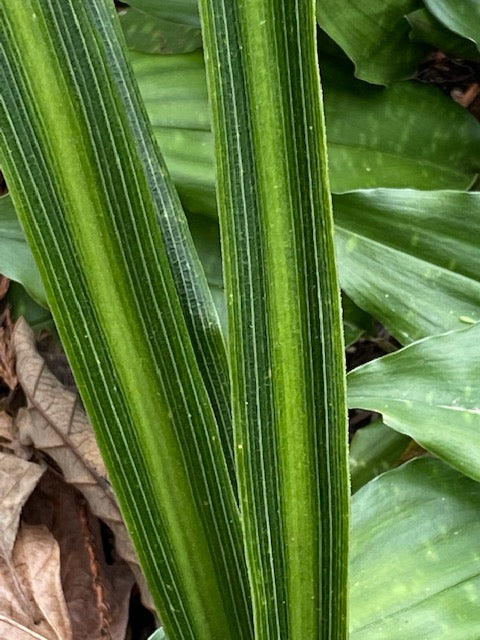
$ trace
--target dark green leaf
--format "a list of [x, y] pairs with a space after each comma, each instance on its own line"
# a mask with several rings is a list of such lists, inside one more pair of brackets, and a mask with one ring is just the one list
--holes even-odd
[[476, 46], [473, 42], [458, 35], [449, 30], [440, 22], [426, 9], [420, 9], [407, 15], [406, 17], [412, 28], [411, 38], [417, 41], [424, 41], [445, 53], [458, 58], [462, 58], [466, 60], [480, 61], [480, 53]]
[[389, 88], [373, 87], [352, 78], [347, 69], [339, 60], [334, 63], [323, 60], [322, 77], [324, 86], [332, 191], [339, 192], [361, 188], [380, 187], [430, 189], [466, 189], [473, 183], [480, 168], [480, 123], [466, 110], [435, 88], [411, 82], [397, 83]]
[[373, 478], [390, 469], [404, 451], [410, 441], [409, 437], [397, 432], [379, 420], [359, 429], [355, 434], [350, 446], [350, 468], [352, 493], [354, 493]]
[[376, 84], [388, 84], [392, 81], [409, 77], [429, 49], [423, 44], [413, 43], [408, 38], [410, 28], [404, 16], [423, 5], [419, 0], [371, 0], [367, 2], [353, 2], [349, 0], [317, 0], [317, 17], [319, 24], [329, 35], [347, 54], [355, 64], [356, 76], [361, 79]]
[[148, 7], [146, 11], [140, 8], [144, 3], [138, 2], [120, 14], [120, 20], [128, 48], [133, 50], [151, 54], [168, 54], [194, 51], [202, 47], [201, 32], [199, 25], [188, 22], [177, 22], [166, 19], [168, 12], [162, 11], [162, 5], [156, 2], [156, 9]]

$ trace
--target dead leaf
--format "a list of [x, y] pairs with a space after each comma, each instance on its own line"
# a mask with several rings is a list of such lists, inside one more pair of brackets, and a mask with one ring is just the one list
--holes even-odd
[[15, 367], [15, 357], [14, 350], [12, 347], [12, 333], [13, 327], [8, 308], [4, 313], [0, 315], [0, 377], [11, 391], [17, 386], [17, 379]]
[[1, 507], [0, 528], [0, 554], [6, 563], [10, 560], [18, 528], [21, 510], [44, 472], [40, 465], [20, 459], [9, 453], [0, 453], [0, 503]]
[[13, 425], [13, 418], [4, 411], [0, 411], [0, 438], [2, 438], [9, 442], [13, 440], [14, 436]]
[[45, 525], [59, 544], [61, 583], [72, 629], [72, 640], [123, 640], [126, 631], [130, 593], [135, 580], [128, 564], [118, 558], [113, 558], [107, 563], [98, 519], [92, 515], [84, 498], [73, 486], [65, 483], [58, 475], [48, 471], [43, 477], [24, 508], [22, 519], [30, 525]]
[[61, 585], [59, 567], [59, 548], [50, 532], [44, 526], [30, 526], [21, 524], [13, 550], [12, 563], [14, 574], [8, 564], [0, 560], [0, 638], [7, 640], [72, 640], [70, 623]]
[[141, 591], [144, 604], [153, 611], [153, 601], [149, 592], [132, 543], [124, 523], [112, 489], [107, 477], [107, 473], [94, 434], [93, 429], [75, 394], [65, 389], [47, 368], [43, 359], [36, 350], [32, 331], [24, 320], [20, 319], [15, 326], [12, 339], [16, 357], [16, 367], [18, 379], [27, 399], [29, 408], [19, 411], [16, 421], [20, 442], [25, 445], [32, 443], [36, 449], [44, 452], [53, 459], [61, 470], [66, 481], [74, 485], [85, 497], [93, 514], [105, 522], [114, 534], [116, 549], [120, 557], [129, 563]]

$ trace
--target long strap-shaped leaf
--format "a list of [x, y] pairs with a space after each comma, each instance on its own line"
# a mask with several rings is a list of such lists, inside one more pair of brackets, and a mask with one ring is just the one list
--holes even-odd
[[[214, 412], [200, 371], [177, 290], [184, 286], [183, 301], [201, 291], [203, 276], [189, 250], [184, 220], [162, 165], [158, 162], [117, 36], [113, 5], [103, 0], [0, 0], [0, 83], [1, 165], [45, 282], [51, 308], [97, 434], [104, 456], [158, 607], [172, 639], [211, 640], [251, 638], [251, 625], [238, 511], [221, 444]], [[189, 321], [192, 331], [217, 333], [216, 320], [200, 314]], [[181, 286], [178, 275], [182, 269], [194, 271]], [[216, 337], [208, 343], [214, 352]]]
[[339, 640], [346, 637], [346, 583], [348, 510], [347, 442], [342, 342], [338, 285], [334, 259], [331, 206], [328, 186], [324, 127], [316, 52], [314, 0], [201, 0], [210, 91], [213, 104], [226, 280], [230, 302], [230, 349], [234, 390], [234, 418], [242, 513], [258, 639]]

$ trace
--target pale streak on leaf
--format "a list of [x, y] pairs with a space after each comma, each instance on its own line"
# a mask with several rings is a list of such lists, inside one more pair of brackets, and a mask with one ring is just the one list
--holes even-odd
[[114, 534], [117, 553], [130, 565], [141, 590], [143, 602], [148, 608], [155, 609], [136, 555], [107, 475], [106, 469], [97, 444], [92, 427], [75, 394], [65, 389], [47, 368], [43, 359], [38, 353], [35, 346], [33, 332], [24, 320], [20, 319], [15, 325], [13, 341], [17, 362], [17, 376], [28, 401], [28, 408], [20, 411], [17, 417], [16, 424], [21, 444], [33, 444], [35, 448], [46, 453], [58, 464], [67, 482], [73, 484], [85, 497], [93, 513], [108, 525]]

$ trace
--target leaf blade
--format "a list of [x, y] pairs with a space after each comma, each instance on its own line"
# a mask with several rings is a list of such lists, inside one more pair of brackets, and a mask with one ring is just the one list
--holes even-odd
[[313, 1], [285, 2], [230, 3], [216, 0], [201, 3], [217, 144], [220, 213], [229, 317], [237, 458], [244, 528], [258, 638], [342, 638], [346, 636], [345, 600], [348, 502], [340, 301], [333, 256], [331, 209], [326, 171], [325, 138], [316, 55]]

